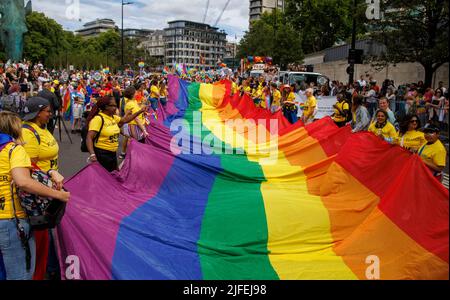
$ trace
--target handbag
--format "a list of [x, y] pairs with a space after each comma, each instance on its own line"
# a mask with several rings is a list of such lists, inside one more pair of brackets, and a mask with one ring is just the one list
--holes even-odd
[[[55, 199], [40, 196], [28, 193], [20, 189], [16, 189], [17, 195], [23, 209], [27, 215], [30, 225], [33, 230], [37, 230], [52, 229], [59, 225], [65, 213], [66, 203]], [[53, 184], [49, 175], [33, 164], [31, 175], [33, 179], [50, 188], [53, 188]], [[11, 194], [14, 195], [14, 187], [12, 183], [11, 188]], [[10, 160], [12, 152], [13, 148], [10, 152]]]

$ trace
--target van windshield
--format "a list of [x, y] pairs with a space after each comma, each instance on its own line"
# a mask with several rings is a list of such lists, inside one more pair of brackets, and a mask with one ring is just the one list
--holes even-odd
[[289, 84], [298, 84], [299, 86], [305, 83], [308, 85], [312, 82], [316, 85], [317, 85], [318, 75], [310, 74], [291, 74], [289, 77]]

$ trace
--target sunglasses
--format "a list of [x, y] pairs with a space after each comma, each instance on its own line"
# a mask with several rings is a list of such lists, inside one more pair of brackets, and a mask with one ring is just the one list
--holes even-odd
[[116, 104], [112, 105], [109, 104], [105, 106], [112, 107], [117, 107], [117, 105]]
[[418, 123], [418, 120], [411, 120], [410, 123]]

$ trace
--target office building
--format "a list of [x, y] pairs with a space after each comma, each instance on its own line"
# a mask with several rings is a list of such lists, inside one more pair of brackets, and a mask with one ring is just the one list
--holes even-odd
[[83, 25], [83, 28], [76, 31], [75, 33], [80, 36], [87, 38], [94, 37], [96, 37], [102, 33], [111, 30], [118, 30], [118, 28], [115, 23], [112, 19], [97, 19], [95, 20], [87, 23]]
[[283, 11], [284, 11], [284, 0], [250, 0], [250, 5], [249, 20], [250, 24], [254, 21], [259, 20], [262, 14], [266, 12], [270, 13], [274, 11], [275, 8], [279, 9]]
[[165, 53], [166, 65], [172, 66], [176, 63], [185, 63], [188, 67], [205, 68], [211, 68], [216, 66], [218, 61], [223, 61], [225, 54], [225, 47], [227, 42], [226, 38], [227, 34], [223, 31], [219, 31], [219, 29], [206, 24], [182, 20], [169, 22], [169, 27], [164, 29], [165, 35]]

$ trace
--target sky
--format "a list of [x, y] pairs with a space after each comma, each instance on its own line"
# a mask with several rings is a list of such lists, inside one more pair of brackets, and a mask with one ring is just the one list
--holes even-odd
[[[189, 20], [197, 22], [202, 22], [206, 11], [207, 0], [123, 0], [126, 2], [133, 2], [133, 4], [124, 6], [124, 28], [153, 29], [162, 29], [167, 27], [167, 21], [180, 20]], [[117, 26], [121, 27], [121, 0], [32, 0], [33, 11], [43, 12], [47, 16], [55, 20], [65, 28], [63, 29], [73, 31], [82, 28], [83, 24], [94, 20], [98, 18], [109, 18], [115, 21]], [[249, 10], [249, 1], [241, 0], [231, 0], [229, 4], [217, 26], [228, 34], [228, 41], [234, 41], [236, 35], [238, 42], [244, 35], [246, 30], [248, 30]], [[205, 23], [212, 25], [216, 22], [223, 8], [224, 8], [228, 0], [211, 0]]]

